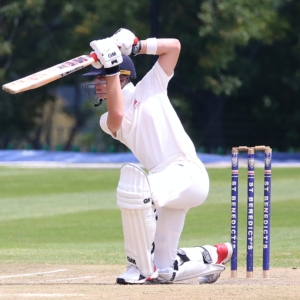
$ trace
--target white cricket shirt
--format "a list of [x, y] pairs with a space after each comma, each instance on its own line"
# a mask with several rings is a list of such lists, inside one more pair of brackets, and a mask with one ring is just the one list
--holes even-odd
[[183, 157], [198, 164], [201, 163], [197, 157], [194, 145], [185, 131], [167, 95], [167, 89], [168, 83], [172, 76], [167, 76], [161, 67], [157, 61], [153, 67], [135, 87], [131, 82], [122, 89], [124, 105], [124, 115], [121, 128], [118, 130], [116, 138], [107, 127], [107, 120], [108, 112], [104, 113], [100, 118], [100, 125], [102, 130], [127, 146], [144, 167], [150, 171], [156, 167], [167, 162], [171, 162], [179, 157]]

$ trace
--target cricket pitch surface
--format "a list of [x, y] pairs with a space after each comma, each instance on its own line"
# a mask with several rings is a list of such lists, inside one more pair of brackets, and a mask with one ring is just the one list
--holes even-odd
[[152, 299], [223, 299], [299, 299], [300, 295], [300, 269], [294, 268], [278, 268], [270, 269], [270, 278], [262, 278], [262, 268], [255, 268], [253, 278], [246, 278], [245, 270], [241, 268], [238, 272], [238, 278], [230, 279], [230, 265], [222, 274], [217, 283], [211, 284], [199, 285], [197, 279], [188, 280], [181, 283], [158, 285], [149, 284], [145, 285], [119, 285], [115, 283], [116, 277], [125, 271], [125, 266], [121, 265], [60, 265], [46, 264], [42, 265], [10, 264], [1, 265], [0, 276], [0, 299], [111, 299], [115, 300], [120, 299]]

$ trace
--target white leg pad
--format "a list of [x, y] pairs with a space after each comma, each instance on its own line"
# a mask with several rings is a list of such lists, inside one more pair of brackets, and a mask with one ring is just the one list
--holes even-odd
[[136, 266], [144, 277], [152, 277], [155, 273], [153, 260], [151, 252], [155, 234], [156, 226], [156, 220], [153, 212], [150, 186], [147, 175], [142, 169], [135, 165], [131, 164], [126, 164], [122, 167], [117, 190], [117, 203], [121, 211], [124, 237], [125, 249], [128, 263]]
[[[177, 259], [174, 264], [174, 268], [166, 268], [158, 270], [159, 274], [158, 278], [161, 282], [170, 283], [190, 279], [197, 277], [201, 277], [211, 275], [217, 275], [217, 279], [221, 272], [225, 270], [225, 266], [221, 264], [217, 264], [205, 262], [203, 258], [203, 253], [206, 249], [199, 247], [193, 247], [191, 248], [180, 248], [181, 252], [185, 254], [186, 258], [177, 254]], [[209, 252], [207, 258], [211, 258]]]
[[158, 280], [165, 283], [170, 283], [190, 279], [197, 277], [201, 277], [209, 275], [218, 274], [225, 270], [226, 266], [219, 264], [204, 264], [204, 262], [196, 261], [189, 261], [178, 267], [178, 271], [173, 268], [167, 268], [158, 270], [159, 275], [158, 276]]

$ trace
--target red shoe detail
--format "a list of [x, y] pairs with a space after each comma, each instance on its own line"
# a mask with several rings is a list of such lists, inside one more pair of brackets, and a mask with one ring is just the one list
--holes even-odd
[[146, 278], [146, 281], [152, 281], [152, 280], [157, 278], [158, 274], [158, 272], [156, 267], [154, 264], [154, 272], [150, 277]]
[[215, 263], [220, 264], [225, 264], [230, 260], [233, 253], [233, 249], [231, 244], [229, 243], [225, 243], [221, 244], [217, 244], [213, 245], [217, 248], [218, 257], [218, 261]]

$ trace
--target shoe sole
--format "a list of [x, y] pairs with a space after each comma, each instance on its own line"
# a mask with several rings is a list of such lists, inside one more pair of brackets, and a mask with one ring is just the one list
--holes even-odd
[[144, 284], [146, 280], [146, 279], [141, 280], [137, 281], [133, 281], [129, 282], [124, 280], [126, 279], [121, 278], [117, 278], [116, 281], [117, 284], [128, 285], [140, 284]]
[[150, 277], [146, 278], [140, 274], [140, 279], [136, 281], [127, 281], [123, 278], [119, 277], [116, 279], [116, 283], [118, 284], [129, 285], [139, 284], [143, 284], [148, 281], [151, 281], [156, 279], [158, 275], [158, 272], [155, 267], [155, 272]]
[[169, 285], [174, 283], [168, 282], [153, 281], [152, 280], [151, 281], [147, 281], [143, 284], [148, 285]]

